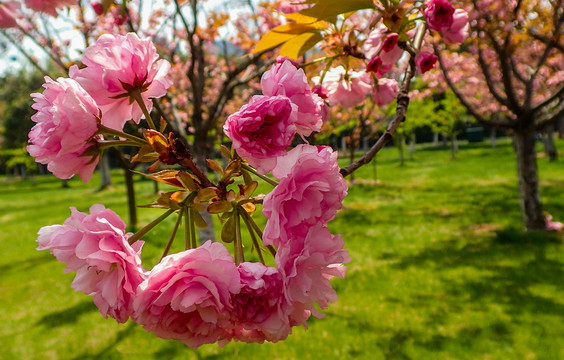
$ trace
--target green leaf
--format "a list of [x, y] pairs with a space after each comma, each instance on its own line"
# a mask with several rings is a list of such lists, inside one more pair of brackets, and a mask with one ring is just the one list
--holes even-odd
[[231, 152], [225, 145], [221, 145], [220, 148], [220, 150], [223, 156], [231, 160], [233, 157]]
[[312, 48], [316, 44], [323, 39], [323, 38], [319, 32], [308, 32], [297, 36], [283, 44], [280, 50], [280, 56], [286, 56], [291, 59], [297, 60], [301, 56], [308, 50]]
[[216, 161], [212, 159], [205, 159], [207, 160], [207, 164], [210, 169], [220, 174], [223, 174], [223, 170], [220, 164]]
[[300, 11], [300, 13], [304, 15], [333, 23], [335, 23], [337, 15], [359, 10], [363, 9], [374, 8], [373, 0], [306, 0], [304, 4], [315, 4], [312, 8]]
[[[234, 241], [235, 237], [235, 225], [234, 220], [232, 215], [225, 223], [223, 226], [221, 233], [221, 240], [226, 243], [230, 243]], [[239, 215], [234, 215], [237, 216]]]
[[198, 211], [193, 211], [192, 214], [196, 227], [203, 229], [208, 227], [208, 225]]

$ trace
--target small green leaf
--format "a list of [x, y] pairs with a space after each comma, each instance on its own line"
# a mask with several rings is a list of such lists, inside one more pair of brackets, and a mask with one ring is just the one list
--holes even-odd
[[208, 227], [208, 225], [198, 211], [193, 211], [192, 213], [195, 224], [197, 228], [203, 229]]
[[234, 220], [232, 215], [225, 223], [223, 226], [221, 233], [221, 240], [226, 243], [230, 243], [234, 241], [235, 237], [235, 225]]
[[221, 145], [220, 147], [220, 151], [223, 156], [231, 160], [233, 157], [231, 152], [225, 145]]

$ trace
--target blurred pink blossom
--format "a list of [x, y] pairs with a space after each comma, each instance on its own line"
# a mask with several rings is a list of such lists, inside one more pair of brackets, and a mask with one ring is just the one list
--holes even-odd
[[79, 0], [25, 0], [25, 5], [29, 8], [36, 11], [42, 12], [57, 17], [57, 9], [70, 6], [77, 5]]
[[0, 3], [0, 28], [8, 28], [17, 27], [17, 19], [22, 17], [22, 15], [19, 11], [21, 6], [19, 2], [15, 1], [4, 1]]
[[424, 16], [427, 22], [427, 25], [432, 29], [436, 31], [440, 31], [444, 29], [448, 29], [453, 23], [453, 15], [455, 11], [454, 7], [446, 0], [428, 0], [426, 3], [426, 8], [424, 11]]
[[469, 31], [469, 18], [467, 12], [461, 9], [457, 9], [454, 13], [453, 17], [453, 21], [452, 25], [448, 28], [441, 30], [441, 33], [444, 41], [449, 44], [460, 44], [468, 37]]
[[397, 81], [394, 79], [384, 78], [378, 79], [378, 86], [374, 86], [373, 94], [374, 102], [379, 106], [384, 106], [389, 104], [395, 100], [399, 92], [399, 87]]
[[68, 179], [77, 173], [85, 183], [90, 180], [95, 167], [99, 160], [97, 152], [90, 156], [84, 155], [96, 142], [94, 136], [97, 131], [97, 118], [100, 112], [96, 103], [88, 93], [74, 80], [66, 78], [59, 78], [55, 81], [45, 76], [46, 83], [42, 86], [46, 89], [41, 93], [31, 93], [35, 103], [31, 107], [38, 111], [30, 118], [36, 123], [29, 133], [29, 143], [27, 150], [31, 156], [35, 157], [37, 162], [48, 165], [48, 169], [56, 176], [62, 179]]
[[323, 80], [322, 86], [324, 91], [327, 95], [327, 100], [330, 105], [339, 105], [345, 107], [351, 107], [361, 104], [372, 88], [370, 76], [365, 72], [347, 71], [341, 66], [335, 68], [331, 68], [326, 74]]
[[415, 61], [418, 68], [421, 74], [425, 73], [430, 70], [434, 68], [437, 62], [438, 58], [437, 56], [431, 53], [423, 51], [421, 51], [416, 57]]

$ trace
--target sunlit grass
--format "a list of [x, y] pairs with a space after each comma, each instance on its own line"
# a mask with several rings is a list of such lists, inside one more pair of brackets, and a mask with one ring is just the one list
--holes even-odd
[[[85, 212], [93, 203], [103, 203], [127, 219], [125, 193], [120, 172], [113, 173], [114, 189], [97, 193], [98, 179], [86, 185], [76, 179], [70, 180], [70, 189], [62, 189], [60, 180], [50, 177], [38, 177], [35, 182], [0, 178], [0, 305], [0, 329], [1, 359], [202, 359], [206, 358], [287, 359], [563, 359], [564, 354], [564, 252], [560, 237], [542, 232], [529, 234], [522, 232], [514, 157], [511, 145], [505, 142], [494, 150], [484, 145], [463, 146], [456, 160], [450, 160], [449, 150], [429, 148], [416, 151], [414, 160], [398, 167], [396, 150], [389, 148], [378, 155], [376, 169], [370, 164], [360, 170], [338, 217], [330, 226], [333, 232], [342, 233], [352, 258], [346, 279], [333, 282], [341, 299], [327, 310], [324, 320], [311, 319], [308, 331], [299, 328], [284, 342], [263, 345], [232, 343], [222, 348], [208, 344], [194, 351], [177, 342], [158, 339], [135, 324], [118, 324], [101, 316], [88, 297], [70, 289], [73, 274], [63, 274], [63, 266], [48, 253], [36, 251], [36, 232], [42, 226], [61, 223], [69, 216], [69, 205]], [[564, 162], [550, 163], [540, 156], [541, 195], [545, 208], [557, 220], [564, 219]], [[149, 268], [159, 258], [174, 220], [172, 216], [146, 238], [144, 261]], [[152, 202], [152, 183], [140, 180], [137, 176], [138, 204]], [[159, 214], [159, 210], [139, 209], [140, 223], [146, 223]], [[564, 141], [556, 144], [564, 149]], [[181, 241], [174, 245], [180, 250]]]

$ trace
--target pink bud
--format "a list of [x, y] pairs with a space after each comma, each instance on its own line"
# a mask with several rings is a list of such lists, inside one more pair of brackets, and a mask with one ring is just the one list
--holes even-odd
[[421, 73], [424, 73], [434, 68], [438, 59], [435, 55], [428, 52], [421, 52], [416, 58], [416, 64], [418, 68]]
[[387, 53], [388, 52], [392, 51], [395, 47], [397, 45], [399, 36], [397, 33], [392, 33], [387, 36], [384, 41], [382, 46], [382, 50]]

